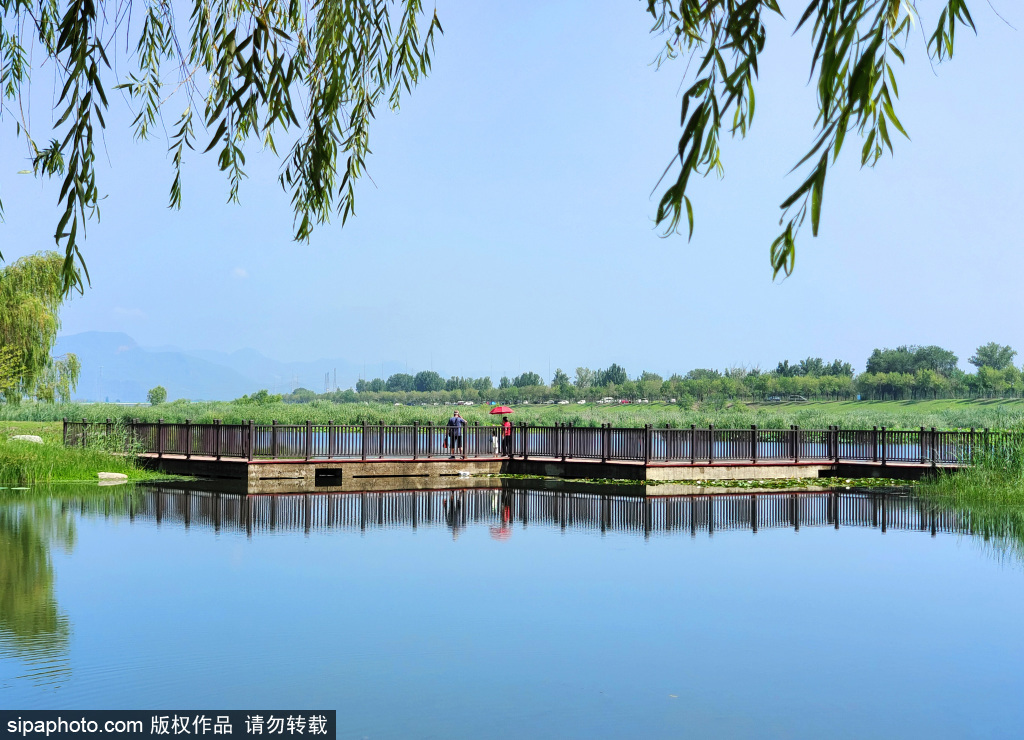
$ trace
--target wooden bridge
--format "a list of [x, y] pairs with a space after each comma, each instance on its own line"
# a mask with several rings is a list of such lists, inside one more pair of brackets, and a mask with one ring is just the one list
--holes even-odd
[[500, 427], [473, 424], [461, 428], [457, 436], [447, 426], [364, 424], [255, 424], [132, 422], [127, 425], [64, 421], [63, 440], [68, 446], [125, 443], [151, 465], [166, 472], [235, 481], [248, 493], [410, 487], [398, 479], [431, 479], [430, 487], [438, 487], [438, 479], [482, 473], [529, 473], [574, 478], [615, 478], [639, 480], [756, 479], [833, 475], [856, 476], [917, 477], [929, 469], [958, 466], [984, 452], [1005, 449], [1019, 439], [1011, 432], [982, 430], [944, 431], [921, 428], [916, 430], [866, 429], [766, 429], [755, 426], [745, 429], [647, 427], [637, 428], [517, 425], [513, 427], [508, 456], [504, 454]]

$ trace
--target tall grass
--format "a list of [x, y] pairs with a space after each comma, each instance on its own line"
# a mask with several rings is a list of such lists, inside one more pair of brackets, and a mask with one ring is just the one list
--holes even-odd
[[[920, 427], [944, 429], [988, 428], [1003, 429], [1024, 425], [1024, 404], [952, 402], [940, 404], [870, 402], [754, 407], [739, 403], [724, 407], [714, 403], [691, 408], [667, 405], [577, 406], [549, 406], [517, 405], [512, 420], [532, 424], [572, 423], [577, 426], [598, 426], [604, 423], [625, 427], [637, 427], [645, 425], [681, 427], [714, 425], [720, 428], [749, 428], [753, 423], [763, 428], [787, 428], [791, 425], [819, 429], [834, 425], [847, 429], [885, 426], [891, 429], [915, 429]], [[393, 406], [376, 403], [338, 403], [320, 400], [305, 404], [257, 404], [226, 402], [177, 402], [155, 406], [126, 407], [109, 404], [59, 404], [25, 403], [17, 406], [0, 405], [0, 420], [39, 421], [60, 421], [62, 417], [94, 421], [139, 419], [153, 421], [183, 422], [186, 418], [198, 423], [211, 423], [215, 418], [227, 423], [244, 423], [251, 419], [261, 422], [301, 423], [308, 419], [316, 423], [362, 424], [366, 423], [410, 424], [414, 421], [444, 423], [456, 406]], [[469, 421], [488, 425], [497, 421], [485, 405], [457, 407]]]
[[917, 489], [918, 494], [931, 505], [940, 508], [950, 508], [964, 512], [971, 531], [1001, 553], [1009, 552], [1024, 560], [1024, 444], [1017, 442], [1003, 448], [980, 451], [964, 463], [971, 463], [952, 473], [940, 473], [936, 478], [923, 482]]
[[125, 473], [131, 479], [153, 479], [167, 476], [147, 471], [140, 467], [137, 461], [135, 446], [129, 442], [129, 436], [122, 424], [112, 426], [110, 434], [97, 434], [88, 448], [66, 448], [58, 441], [47, 441], [41, 444], [0, 437], [0, 486], [34, 486], [42, 483], [84, 481], [95, 481], [99, 472]]

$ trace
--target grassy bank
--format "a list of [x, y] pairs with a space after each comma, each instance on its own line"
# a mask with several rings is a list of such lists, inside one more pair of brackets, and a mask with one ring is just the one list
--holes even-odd
[[965, 467], [955, 473], [940, 474], [936, 479], [922, 482], [917, 489], [918, 494], [936, 508], [944, 508], [962, 511], [968, 519], [971, 531], [1002, 550], [1010, 550], [1024, 559], [1024, 445], [1019, 445], [1002, 454], [985, 453], [974, 456], [971, 467]]
[[[88, 481], [97, 481], [99, 472], [123, 473], [131, 480], [149, 480], [167, 478], [166, 474], [156, 473], [142, 469], [130, 455], [114, 454], [113, 449], [123, 449], [123, 438], [110, 440], [106, 446], [91, 447], [87, 449], [65, 448], [61, 445], [61, 424], [19, 423], [1, 422], [0, 430], [0, 486], [34, 486], [45, 483], [58, 483]], [[35, 434], [44, 438], [44, 444], [9, 439], [13, 434]]]
[[[665, 404], [635, 405], [523, 405], [515, 407], [514, 421], [535, 424], [571, 423], [578, 426], [598, 426], [604, 423], [631, 428], [645, 425], [681, 427], [714, 425], [720, 428], [748, 428], [752, 423], [764, 428], [787, 428], [794, 424], [804, 428], [826, 428], [833, 424], [847, 429], [883, 426], [893, 429], [939, 428], [1009, 428], [1024, 425], [1024, 401], [995, 401], [942, 400], [936, 401], [790, 403], [757, 406], [739, 402], [722, 406], [708, 404], [687, 408]], [[0, 405], [0, 421], [57, 422], [62, 418], [98, 420], [139, 418], [146, 421], [181, 422], [188, 418], [197, 423], [209, 423], [218, 418], [225, 423], [243, 423], [250, 419], [266, 424], [275, 419], [281, 423], [328, 422], [347, 424], [373, 423], [410, 424], [414, 421], [444, 423], [456, 406], [392, 406], [376, 404], [317, 401], [306, 404], [259, 404], [224, 402], [177, 402], [155, 406], [126, 407], [110, 404], [44, 404]], [[494, 423], [486, 405], [457, 407], [470, 422]]]

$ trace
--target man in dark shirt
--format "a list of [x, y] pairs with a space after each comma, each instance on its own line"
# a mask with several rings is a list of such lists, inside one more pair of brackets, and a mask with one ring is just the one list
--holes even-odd
[[451, 454], [449, 459], [454, 459], [456, 455], [463, 453], [463, 428], [468, 424], [461, 416], [459, 411], [455, 411], [447, 423], [447, 432], [449, 439]]

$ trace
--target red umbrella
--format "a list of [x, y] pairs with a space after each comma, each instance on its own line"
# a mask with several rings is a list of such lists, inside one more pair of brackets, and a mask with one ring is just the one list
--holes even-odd
[[489, 413], [493, 415], [514, 413], [514, 410], [506, 406], [496, 406], [491, 409]]

